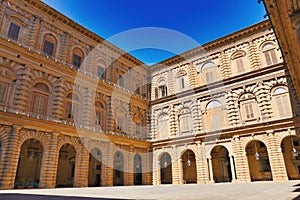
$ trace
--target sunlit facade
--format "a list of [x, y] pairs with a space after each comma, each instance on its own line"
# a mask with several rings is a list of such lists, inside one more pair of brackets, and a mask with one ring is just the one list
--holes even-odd
[[37, 0], [3, 0], [0, 5], [0, 189], [112, 186], [205, 183], [234, 182], [246, 182], [266, 180], [281, 181], [300, 178], [300, 145], [298, 117], [300, 106], [291, 80], [269, 21], [265, 21], [216, 40], [152, 66], [148, 66], [45, 4]]

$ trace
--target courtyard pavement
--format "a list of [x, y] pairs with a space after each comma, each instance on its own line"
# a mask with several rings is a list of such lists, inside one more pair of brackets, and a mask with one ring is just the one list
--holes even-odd
[[158, 199], [187, 200], [249, 200], [287, 200], [300, 199], [300, 181], [290, 181], [288, 182], [264, 182], [242, 183], [228, 183], [212, 184], [198, 185], [194, 184], [184, 185], [171, 185], [149, 186], [137, 186], [115, 187], [76, 188], [44, 189], [5, 190], [0, 190], [0, 199], [3, 200], [103, 200], [105, 199], [110, 200], [127, 199], [150, 200]]

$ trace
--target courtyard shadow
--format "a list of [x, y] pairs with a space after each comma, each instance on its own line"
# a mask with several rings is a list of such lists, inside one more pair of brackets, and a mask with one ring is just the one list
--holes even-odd
[[1, 194], [0, 196], [0, 200], [125, 200], [125, 199], [107, 198], [97, 198], [81, 197], [63, 196], [42, 195], [41, 195], [23, 194]]
[[[294, 192], [300, 192], [300, 183], [297, 184], [292, 186], [295, 188], [293, 191]], [[293, 198], [293, 200], [300, 200], [300, 195], [296, 196], [298, 197]]]

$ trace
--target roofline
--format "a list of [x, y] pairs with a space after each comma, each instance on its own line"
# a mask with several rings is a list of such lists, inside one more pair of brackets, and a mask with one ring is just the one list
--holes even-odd
[[150, 65], [151, 70], [155, 70], [157, 67], [164, 66], [170, 66], [174, 64], [185, 60], [203, 52], [203, 50], [208, 51], [237, 40], [244, 38], [250, 35], [251, 34], [261, 31], [262, 29], [271, 28], [271, 23], [268, 19], [258, 23], [250, 26], [238, 31], [232, 33], [217, 39], [209, 42], [197, 47], [165, 60], [151, 66]]

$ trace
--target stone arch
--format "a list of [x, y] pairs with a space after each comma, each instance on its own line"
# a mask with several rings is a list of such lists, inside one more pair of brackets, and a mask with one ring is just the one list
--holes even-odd
[[142, 185], [143, 183], [143, 167], [142, 162], [143, 164], [142, 156], [138, 153], [137, 152], [134, 156], [134, 167], [133, 165], [134, 169], [134, 185]]
[[58, 161], [56, 175], [56, 186], [59, 187], [73, 187], [76, 181], [78, 175], [81, 152], [77, 151], [75, 146], [69, 142], [64, 142], [66, 143], [58, 142], [61, 144], [57, 146], [59, 151], [58, 157]]
[[94, 186], [100, 186], [102, 185], [103, 175], [102, 170], [103, 172], [103, 167], [102, 163], [103, 153], [98, 147], [93, 147], [95, 148], [92, 148], [89, 154], [89, 158], [88, 181], [88, 185], [89, 187]]
[[160, 170], [160, 176], [161, 184], [172, 184], [173, 182], [172, 165], [173, 162], [172, 159], [171, 155], [167, 152], [162, 152], [159, 156], [159, 166], [158, 166]]
[[180, 157], [181, 161], [181, 165], [183, 177], [183, 183], [187, 184], [190, 183], [197, 183], [197, 160], [195, 151], [190, 148], [189, 148], [182, 150]]
[[300, 178], [300, 154], [299, 156], [300, 150], [300, 136], [296, 135], [288, 135], [284, 137], [283, 137], [280, 144], [284, 161], [286, 170], [287, 176], [289, 180], [299, 180]]
[[264, 142], [258, 139], [253, 139], [249, 141], [248, 141], [246, 146], [245, 147], [245, 148], [248, 164], [250, 175], [251, 181], [269, 181], [273, 180], [272, 175], [267, 146]]
[[224, 145], [220, 144], [216, 145], [213, 145], [215, 146], [211, 149], [210, 154], [212, 162], [213, 179], [215, 183], [222, 182], [231, 182], [233, 177], [232, 171], [232, 167], [230, 161], [230, 153], [228, 149]]
[[61, 149], [61, 148], [63, 145], [68, 143], [69, 144], [73, 146], [74, 146], [76, 153], [82, 153], [84, 148], [84, 147], [80, 141], [80, 138], [76, 137], [68, 136], [64, 136], [60, 135], [59, 137], [58, 135], [58, 142], [57, 149]]
[[20, 146], [18, 148], [19, 154], [19, 158], [15, 179], [15, 185], [18, 189], [19, 185], [21, 187], [38, 187], [43, 169], [42, 164], [46, 154], [45, 147], [40, 140], [34, 138], [36, 137], [32, 136], [27, 138], [21, 138], [26, 140], [20, 140], [19, 142]]
[[124, 168], [125, 168], [124, 164], [125, 158], [124, 153], [118, 150], [114, 153], [113, 164], [114, 169], [113, 176], [113, 185], [116, 186], [120, 186], [124, 185]]

